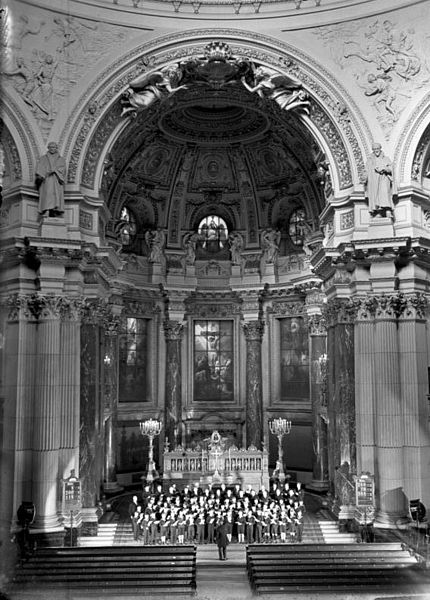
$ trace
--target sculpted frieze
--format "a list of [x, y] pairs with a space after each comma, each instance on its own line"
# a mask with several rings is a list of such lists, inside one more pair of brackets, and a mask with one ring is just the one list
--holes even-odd
[[271, 307], [270, 312], [275, 316], [300, 316], [304, 314], [304, 303], [300, 302], [278, 301], [274, 300]]
[[97, 60], [102, 55], [111, 51], [112, 45], [125, 39], [125, 31], [116, 26], [69, 16], [64, 17], [54, 13], [54, 17], [49, 17], [45, 20], [29, 17], [25, 14], [17, 15], [14, 20], [17, 26], [12, 29], [9, 37], [10, 57], [4, 62], [6, 82], [10, 82], [39, 122], [43, 124], [43, 130], [46, 136], [61, 106], [62, 100], [69, 94], [87, 68], [89, 62]]
[[201, 304], [187, 303], [187, 313], [195, 317], [207, 319], [216, 318], [223, 318], [241, 314], [241, 309], [240, 305], [233, 303], [208, 303], [206, 304]]
[[[399, 22], [389, 19], [366, 19], [358, 22], [320, 28], [315, 32], [330, 50], [334, 61], [342, 68], [352, 72], [362, 93], [374, 107], [377, 113], [377, 117], [383, 127], [388, 129], [397, 121], [413, 91], [422, 88], [428, 80], [430, 71], [425, 58], [430, 53], [430, 44], [428, 39], [417, 33], [415, 28], [406, 27]], [[417, 21], [417, 30], [421, 26]]]

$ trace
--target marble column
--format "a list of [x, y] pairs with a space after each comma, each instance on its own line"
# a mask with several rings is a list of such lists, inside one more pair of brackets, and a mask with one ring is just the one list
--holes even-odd
[[261, 449], [264, 438], [263, 421], [262, 390], [262, 377], [261, 346], [262, 338], [264, 331], [264, 322], [260, 320], [247, 322], [243, 324], [243, 329], [246, 341], [246, 422], [245, 426], [246, 436], [246, 447], [253, 445], [257, 448]]
[[375, 438], [375, 403], [373, 382], [375, 377], [374, 321], [373, 299], [367, 298], [357, 299], [358, 308], [355, 327], [355, 352], [356, 410], [357, 466], [357, 473], [366, 472], [374, 474], [376, 457]]
[[354, 305], [347, 300], [335, 299], [328, 304], [325, 314], [328, 326], [327, 335], [327, 405], [328, 427], [329, 469], [329, 480], [334, 483], [336, 470], [339, 466], [347, 464], [349, 472], [354, 472], [356, 468], [355, 408], [354, 353], [354, 319], [356, 310]]
[[309, 320], [310, 346], [311, 372], [310, 370], [310, 395], [312, 406], [312, 429], [313, 453], [313, 478], [308, 487], [317, 490], [327, 490], [329, 486], [328, 477], [327, 422], [327, 400], [326, 396], [327, 372], [327, 334], [324, 320], [321, 315], [314, 315]]
[[404, 492], [409, 500], [418, 498], [422, 500], [429, 497], [430, 485], [430, 471], [428, 467], [430, 460], [430, 441], [427, 429], [422, 426], [428, 418], [428, 390], [426, 313], [428, 302], [423, 294], [413, 294], [402, 297], [398, 320], [398, 334], [402, 407], [402, 414], [404, 425], [403, 462], [405, 466], [404, 479]]
[[57, 492], [59, 488], [59, 454], [60, 432], [60, 404], [58, 400], [60, 395], [60, 313], [62, 297], [40, 296], [34, 300], [38, 311], [36, 373], [34, 395], [33, 430], [33, 499], [36, 509], [36, 517], [32, 528], [38, 533], [47, 535], [63, 529], [59, 524], [57, 509]]
[[119, 491], [121, 489], [117, 482], [116, 475], [116, 440], [118, 392], [119, 378], [118, 379], [119, 357], [119, 343], [118, 336], [119, 332], [120, 320], [118, 316], [113, 314], [108, 316], [105, 320], [104, 327], [104, 352], [103, 363], [104, 385], [104, 421], [105, 425], [104, 430], [105, 434], [104, 441], [104, 482], [103, 487], [106, 492], [110, 493]]
[[399, 296], [375, 296], [376, 307], [375, 314], [374, 346], [375, 350], [375, 378], [374, 382], [376, 417], [375, 437], [376, 441], [376, 467], [375, 478], [377, 485], [377, 507], [376, 520], [380, 527], [389, 527], [405, 519], [407, 512], [407, 500], [403, 488], [404, 473], [403, 458], [404, 428], [400, 379], [397, 313]]
[[166, 319], [163, 324], [166, 342], [166, 371], [165, 394], [165, 420], [164, 424], [165, 434], [165, 440], [167, 440], [171, 449], [182, 443], [182, 431], [181, 427], [182, 407], [182, 397], [181, 374], [182, 365], [181, 360], [181, 345], [184, 327], [181, 322]]

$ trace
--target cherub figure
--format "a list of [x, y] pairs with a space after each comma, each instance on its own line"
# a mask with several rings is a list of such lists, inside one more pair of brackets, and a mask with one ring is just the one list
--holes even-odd
[[181, 89], [187, 88], [185, 85], [179, 85], [182, 78], [182, 72], [180, 68], [176, 66], [169, 66], [162, 70], [144, 74], [139, 76], [130, 82], [129, 87], [125, 92], [122, 100], [123, 108], [121, 116], [131, 113], [135, 115], [140, 110], [146, 110], [156, 101], [171, 95]]
[[300, 82], [290, 76], [286, 76], [266, 67], [260, 66], [255, 70], [254, 77], [254, 86], [249, 85], [243, 76], [241, 80], [246, 89], [252, 93], [256, 93], [262, 98], [268, 97], [277, 102], [281, 109], [286, 110], [299, 109], [308, 115], [310, 104], [307, 93], [303, 89]]

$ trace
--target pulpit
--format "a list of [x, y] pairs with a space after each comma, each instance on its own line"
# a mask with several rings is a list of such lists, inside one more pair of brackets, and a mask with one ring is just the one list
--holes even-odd
[[240, 484], [243, 488], [249, 485], [256, 489], [269, 486], [268, 461], [268, 453], [266, 449], [260, 450], [251, 445], [247, 449], [227, 444], [218, 431], [214, 431], [208, 439], [194, 448], [186, 448], [178, 446], [170, 450], [166, 443], [163, 456], [163, 477], [166, 482], [175, 483], [180, 487], [198, 482], [200, 486], [224, 484], [229, 485]]

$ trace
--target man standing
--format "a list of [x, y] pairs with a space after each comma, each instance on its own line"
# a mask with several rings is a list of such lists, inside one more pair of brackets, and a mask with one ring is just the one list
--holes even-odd
[[128, 509], [128, 513], [131, 520], [134, 539], [137, 540], [138, 538], [138, 532], [137, 523], [134, 517], [137, 510], [138, 503], [138, 499], [136, 495], [132, 496], [132, 500], [129, 504]]
[[50, 142], [48, 145], [48, 152], [39, 158], [36, 167], [36, 185], [39, 190], [39, 213], [43, 215], [48, 212], [49, 217], [57, 217], [63, 215], [64, 211], [64, 186], [66, 175], [66, 165], [65, 161], [58, 152], [58, 146], [56, 142]]
[[228, 544], [227, 531], [227, 527], [226, 518], [224, 518], [222, 522], [218, 525], [216, 532], [216, 540], [218, 548], [219, 560], [227, 560], [226, 549]]
[[395, 188], [393, 180], [392, 165], [390, 159], [385, 156], [379, 143], [374, 143], [372, 147], [372, 152], [369, 157], [366, 164], [366, 174], [364, 183], [369, 204], [369, 211], [372, 216], [378, 215], [385, 216], [387, 211], [393, 212], [393, 203], [392, 198], [395, 193]]

